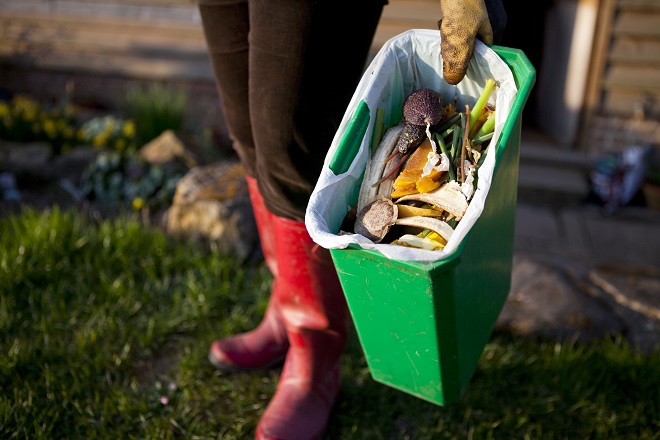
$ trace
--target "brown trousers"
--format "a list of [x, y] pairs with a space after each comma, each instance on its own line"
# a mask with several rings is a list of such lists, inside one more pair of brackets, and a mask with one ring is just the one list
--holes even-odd
[[199, 6], [204, 31], [224, 114], [233, 146], [248, 174], [256, 178], [267, 208], [275, 215], [303, 222], [306, 207], [321, 170], [329, 147], [364, 70], [372, 40], [386, 0], [201, 0]]

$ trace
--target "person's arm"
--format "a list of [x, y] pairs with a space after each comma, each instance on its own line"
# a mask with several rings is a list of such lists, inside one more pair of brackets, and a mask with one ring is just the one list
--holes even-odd
[[441, 18], [439, 22], [441, 37], [441, 54], [443, 58], [443, 77], [449, 84], [457, 84], [464, 78], [469, 62], [474, 50], [475, 38], [479, 38], [486, 44], [491, 45], [499, 40], [506, 24], [506, 15], [501, 0], [440, 0]]

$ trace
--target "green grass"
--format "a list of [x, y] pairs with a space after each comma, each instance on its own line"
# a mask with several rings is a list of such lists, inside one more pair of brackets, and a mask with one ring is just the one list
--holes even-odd
[[[206, 360], [209, 343], [216, 337], [253, 328], [265, 310], [271, 278], [264, 264], [249, 265], [169, 239], [158, 229], [143, 226], [130, 215], [113, 220], [89, 220], [80, 214], [53, 209], [45, 213], [30, 210], [0, 219], [0, 438], [36, 439], [249, 439], [276, 386], [279, 371], [222, 376]], [[586, 344], [526, 339], [495, 333], [485, 349], [467, 393], [461, 401], [441, 408], [373, 381], [354, 333], [344, 358], [344, 384], [329, 426], [330, 439], [660, 439], [660, 353], [643, 355], [632, 350], [622, 338]]]

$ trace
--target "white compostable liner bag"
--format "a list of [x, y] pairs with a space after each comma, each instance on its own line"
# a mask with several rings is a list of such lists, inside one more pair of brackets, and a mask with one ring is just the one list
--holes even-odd
[[[481, 93], [487, 78], [493, 78], [498, 86], [488, 102], [496, 105], [496, 122], [491, 147], [497, 145], [504, 124], [510, 112], [517, 90], [511, 70], [495, 52], [479, 40], [475, 42], [474, 54], [469, 64], [465, 78], [456, 86], [449, 85], [442, 77], [442, 60], [440, 52], [440, 33], [436, 30], [412, 29], [392, 38], [386, 42], [369, 65], [357, 87], [325, 159], [325, 163], [306, 210], [305, 224], [314, 242], [327, 249], [343, 249], [354, 243], [364, 249], [376, 250], [390, 259], [409, 261], [432, 262], [445, 258], [455, 250], [482, 213], [486, 197], [490, 188], [495, 164], [495, 148], [488, 148], [487, 155], [478, 171], [478, 185], [465, 214], [459, 223], [443, 251], [432, 251], [374, 242], [359, 234], [332, 232], [338, 231], [347, 214], [353, 207], [350, 199], [360, 184], [370, 153], [370, 147], [378, 107], [384, 109], [384, 122], [390, 127], [400, 122], [401, 109], [405, 98], [413, 91], [420, 88], [429, 88], [439, 92], [443, 99], [443, 105], [457, 98], [456, 110], [464, 111], [466, 104], [472, 107]], [[345, 173], [336, 176], [329, 165], [358, 105], [362, 100], [369, 106], [370, 122], [356, 156]]]

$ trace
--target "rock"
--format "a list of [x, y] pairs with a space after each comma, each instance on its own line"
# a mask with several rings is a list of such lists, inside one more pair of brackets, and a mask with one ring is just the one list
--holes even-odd
[[21, 195], [18, 189], [15, 177], [12, 173], [8, 172], [0, 172], [0, 195], [2, 199], [12, 201], [21, 201]]
[[196, 167], [196, 161], [193, 154], [185, 148], [184, 144], [181, 142], [172, 130], [166, 130], [160, 135], [142, 147], [139, 152], [139, 156], [148, 162], [154, 164], [162, 164], [174, 161], [179, 160], [189, 167]]
[[47, 143], [43, 142], [38, 142], [24, 143], [5, 141], [0, 141], [0, 169], [9, 170], [16, 175], [23, 174], [27, 174], [42, 177], [41, 175], [53, 155], [51, 146]]
[[244, 168], [237, 162], [225, 162], [203, 166], [193, 167], [178, 183], [171, 207], [167, 211], [165, 218], [165, 227], [167, 232], [177, 237], [209, 243], [223, 253], [243, 259], [251, 259], [260, 250], [258, 234], [247, 187]]
[[623, 328], [622, 324], [608, 308], [594, 300], [581, 289], [562, 268], [539, 262], [527, 257], [516, 255], [514, 261], [510, 294], [497, 321], [496, 328], [513, 333], [527, 336], [534, 335], [561, 340], [575, 337], [581, 341], [602, 337], [621, 332]]
[[654, 350], [660, 350], [660, 280], [660, 269], [653, 267], [640, 267], [633, 268], [615, 267], [595, 267], [589, 274], [589, 279], [594, 285], [594, 296], [603, 301], [613, 310], [625, 326], [625, 333], [632, 346], [644, 352], [650, 352]]
[[77, 146], [66, 152], [53, 158], [48, 168], [44, 171], [48, 173], [48, 178], [56, 181], [66, 180], [71, 182], [76, 185], [80, 183], [82, 175], [89, 165], [96, 160], [97, 156], [105, 150], [91, 146]]

